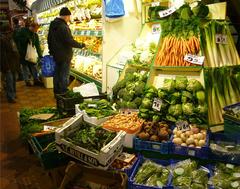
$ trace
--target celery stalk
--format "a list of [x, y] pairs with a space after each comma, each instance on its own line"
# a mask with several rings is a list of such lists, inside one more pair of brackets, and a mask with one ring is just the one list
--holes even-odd
[[208, 27], [205, 27], [204, 30], [206, 41], [207, 48], [206, 49], [207, 53], [209, 57], [208, 61], [207, 61], [209, 65], [209, 66], [214, 67], [215, 67], [215, 63], [212, 50], [210, 36], [209, 37]]
[[212, 21], [211, 26], [211, 44], [213, 51], [213, 57], [215, 62], [215, 66], [219, 67], [217, 66], [219, 66], [218, 63], [218, 55], [216, 41], [215, 37], [216, 35], [216, 22], [214, 21]]

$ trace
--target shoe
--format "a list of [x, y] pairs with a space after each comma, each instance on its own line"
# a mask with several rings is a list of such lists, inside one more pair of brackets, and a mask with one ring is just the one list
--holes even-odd
[[30, 81], [26, 81], [26, 86], [32, 86], [32, 85]]
[[16, 100], [14, 99], [9, 99], [8, 102], [11, 103], [16, 103]]

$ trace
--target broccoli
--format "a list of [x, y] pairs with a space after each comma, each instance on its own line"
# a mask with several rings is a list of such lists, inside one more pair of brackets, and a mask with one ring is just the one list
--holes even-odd
[[145, 109], [150, 108], [152, 107], [152, 102], [153, 104], [152, 100], [151, 100], [148, 98], [143, 98], [141, 106], [143, 108], [147, 108]]
[[180, 116], [182, 113], [182, 105], [181, 104], [177, 104], [175, 105], [170, 105], [168, 109], [168, 113], [173, 116]]
[[157, 94], [158, 91], [157, 90], [155, 87], [152, 86], [147, 88], [145, 93], [150, 93]]
[[125, 74], [132, 74], [137, 72], [137, 69], [132, 67], [129, 67], [125, 70]]
[[203, 114], [203, 115], [207, 114], [208, 111], [207, 106], [206, 104], [202, 105], [198, 105], [195, 110], [196, 113]]
[[127, 104], [127, 108], [133, 109], [137, 109], [137, 105], [133, 102], [127, 102], [126, 106]]
[[134, 74], [126, 74], [124, 78], [124, 79], [126, 82], [127, 83], [135, 81], [136, 78], [135, 78]]
[[194, 107], [192, 103], [183, 103], [182, 106], [182, 110], [185, 115], [192, 115], [194, 112]]
[[185, 90], [187, 86], [188, 80], [186, 76], [176, 76], [175, 83], [176, 81], [176, 89], [179, 90]]
[[120, 80], [122, 81], [117, 82], [112, 89], [113, 93], [113, 95], [117, 95], [118, 91], [126, 86], [126, 81], [124, 80]]
[[127, 83], [126, 90], [129, 91], [133, 91], [135, 88], [135, 83], [129, 83], [128, 85]]
[[190, 79], [188, 82], [186, 89], [191, 92], [194, 92], [202, 90], [203, 88], [202, 84], [200, 83], [201, 82], [195, 79]]
[[138, 96], [142, 95], [145, 87], [145, 83], [142, 81], [138, 81], [140, 82], [136, 82], [135, 85], [135, 95]]
[[186, 91], [182, 91], [182, 95], [181, 100], [182, 103], [186, 103], [192, 101], [193, 96], [190, 92]]
[[126, 92], [123, 96], [123, 100], [126, 101], [132, 101], [132, 99], [133, 99], [135, 94], [134, 91], [130, 90], [132, 91], [126, 91]]
[[142, 98], [138, 97], [136, 97], [133, 101], [137, 106], [138, 108], [140, 106], [142, 102]]
[[201, 90], [202, 91], [197, 91], [196, 94], [197, 99], [199, 104], [204, 104], [205, 102], [205, 92]]
[[174, 91], [175, 87], [175, 80], [171, 79], [165, 79], [164, 82], [162, 89], [170, 93]]
[[164, 99], [167, 95], [167, 93], [161, 89], [158, 89], [158, 96], [160, 99]]
[[117, 96], [119, 97], [117, 98], [123, 98], [123, 97], [127, 90], [125, 89], [120, 89], [118, 92]]
[[180, 103], [181, 95], [181, 93], [179, 92], [174, 92], [170, 97], [170, 104], [175, 104]]

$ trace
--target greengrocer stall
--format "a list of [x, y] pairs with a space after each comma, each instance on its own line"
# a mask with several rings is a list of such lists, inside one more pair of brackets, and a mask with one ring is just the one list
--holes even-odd
[[[194, 2], [190, 1], [158, 1], [144, 0], [139, 3], [141, 12], [141, 30], [138, 37], [133, 37], [121, 47], [114, 49], [114, 56], [108, 57], [107, 70], [107, 95], [99, 94], [92, 96], [85, 96], [83, 92], [70, 91], [72, 98], [71, 108], [75, 109], [74, 115], [65, 112], [59, 111], [59, 107], [34, 110], [21, 110], [19, 116], [22, 136], [32, 147], [45, 168], [49, 169], [50, 162], [68, 163], [65, 176], [59, 188], [103, 188], [190, 189], [229, 189], [240, 188], [240, 61], [235, 42], [232, 36], [229, 20], [226, 15], [227, 3], [206, 4], [201, 1]], [[62, 118], [68, 119], [52, 127], [51, 122]], [[116, 68], [119, 72], [115, 70], [116, 77], [110, 72]], [[45, 158], [51, 153], [51, 158]], [[39, 16], [44, 19], [43, 15]]]

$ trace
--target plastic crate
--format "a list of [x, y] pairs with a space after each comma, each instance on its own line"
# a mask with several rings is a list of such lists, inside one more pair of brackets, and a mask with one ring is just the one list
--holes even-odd
[[135, 150], [140, 151], [151, 151], [158, 152], [162, 154], [168, 154], [169, 152], [169, 147], [171, 144], [171, 142], [170, 141], [166, 142], [155, 142], [142, 140], [136, 137], [134, 140], [134, 146]]
[[176, 154], [186, 156], [190, 156], [199, 158], [203, 159], [207, 159], [209, 156], [209, 150], [210, 152], [209, 145], [209, 133], [207, 133], [206, 142], [206, 143], [203, 147], [199, 148], [191, 147], [187, 147], [179, 145], [177, 145], [172, 142], [173, 140], [173, 134], [172, 136], [170, 140], [171, 140], [171, 142], [169, 148], [169, 154]]
[[[238, 153], [233, 154], [225, 152], [225, 153], [218, 150], [212, 149], [210, 146], [210, 155], [211, 159], [212, 159], [223, 162], [227, 163], [231, 163], [240, 165], [240, 152]], [[212, 140], [216, 144], [223, 142], [229, 142], [233, 144], [231, 145], [237, 146], [235, 145], [240, 145], [240, 134], [234, 134], [228, 135], [230, 134], [215, 133], [217, 134], [211, 134], [210, 139], [210, 143]]]
[[105, 169], [107, 169], [112, 163], [117, 156], [121, 153], [123, 148], [123, 144], [126, 133], [123, 131], [118, 132], [116, 137], [102, 148], [99, 153], [95, 153], [79, 146], [75, 145], [68, 141], [64, 138], [73, 133], [79, 129], [79, 125], [83, 122], [83, 115], [81, 114], [77, 114], [67, 122], [64, 124], [62, 128], [56, 130], [55, 132], [55, 136], [57, 147], [58, 150], [76, 159], [96, 168]]
[[46, 169], [51, 169], [65, 165], [68, 163], [69, 159], [65, 154], [61, 153], [60, 154], [57, 150], [48, 152], [43, 152], [44, 148], [46, 148], [48, 144], [55, 141], [55, 137], [53, 132], [52, 134], [49, 134], [31, 138], [31, 145], [34, 152], [36, 154], [40, 161], [42, 166]]
[[[140, 156], [132, 173], [129, 180], [129, 184], [128, 185], [130, 189], [160, 189], [159, 187], [155, 187], [147, 186], [139, 184], [134, 183], [134, 178], [137, 173], [138, 169], [141, 167], [145, 160], [148, 160], [142, 156]], [[167, 166], [171, 164], [171, 161], [169, 160], [164, 160], [152, 159], [148, 159], [158, 164], [165, 166]], [[171, 182], [172, 178], [171, 173], [169, 175], [168, 182], [166, 186], [162, 187], [162, 189], [173, 189], [172, 185], [171, 187]]]

